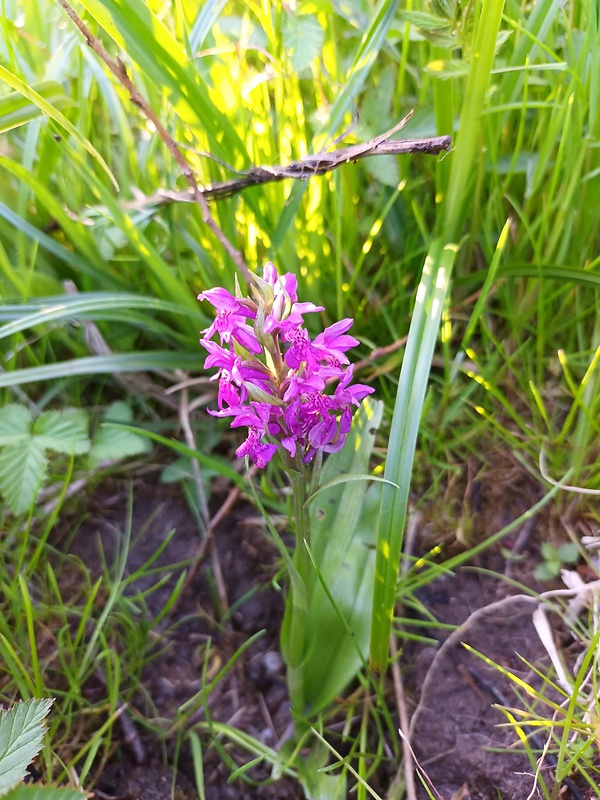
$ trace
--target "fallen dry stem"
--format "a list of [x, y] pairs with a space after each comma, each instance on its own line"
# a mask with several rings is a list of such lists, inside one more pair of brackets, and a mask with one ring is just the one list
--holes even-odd
[[[219, 200], [233, 196], [247, 188], [273, 182], [279, 182], [287, 179], [306, 180], [312, 177], [325, 174], [351, 162], [355, 163], [359, 160], [367, 157], [383, 155], [398, 155], [416, 153], [435, 155], [451, 150], [452, 142], [451, 136], [444, 136], [410, 140], [397, 140], [389, 138], [410, 118], [412, 112], [396, 126], [389, 131], [365, 143], [356, 144], [331, 151], [308, 155], [300, 160], [293, 161], [286, 165], [260, 166], [253, 167], [239, 178], [214, 183], [198, 190], [202, 196], [208, 200]], [[153, 195], [133, 203], [129, 206], [138, 209], [151, 205], [162, 205], [181, 202], [194, 202], [196, 195], [190, 191], [174, 191], [161, 189]]]

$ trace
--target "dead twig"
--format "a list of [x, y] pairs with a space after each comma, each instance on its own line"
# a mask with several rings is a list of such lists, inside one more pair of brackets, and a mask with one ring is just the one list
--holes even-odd
[[[325, 174], [351, 162], [354, 163], [363, 158], [382, 155], [399, 155], [417, 153], [437, 155], [452, 148], [452, 140], [450, 136], [444, 136], [407, 140], [397, 140], [389, 138], [411, 117], [412, 112], [396, 126], [389, 131], [367, 142], [336, 149], [332, 151], [312, 154], [286, 165], [260, 166], [253, 167], [243, 176], [198, 189], [199, 193], [207, 200], [218, 200], [231, 197], [250, 187], [256, 186], [271, 182], [279, 182], [287, 179], [306, 180], [312, 177]], [[181, 202], [193, 202], [197, 199], [193, 191], [176, 191], [161, 189], [154, 194], [127, 205], [128, 208], [140, 209], [152, 205], [163, 205]]]
[[112, 58], [101, 43], [91, 32], [76, 12], [66, 0], [57, 0], [84, 36], [88, 45], [94, 50], [129, 93], [131, 100], [145, 115], [153, 124], [158, 134], [173, 156], [190, 188], [193, 199], [199, 206], [203, 222], [208, 226], [231, 258], [240, 272], [249, 284], [251, 280], [251, 274], [241, 252], [234, 247], [212, 216], [208, 207], [207, 199], [199, 188], [192, 170], [182, 152], [173, 138], [165, 128], [160, 119], [129, 77], [124, 64], [118, 60]]

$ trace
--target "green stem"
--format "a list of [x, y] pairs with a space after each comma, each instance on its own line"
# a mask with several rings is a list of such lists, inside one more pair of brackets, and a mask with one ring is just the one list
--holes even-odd
[[297, 591], [292, 585], [286, 606], [288, 646], [287, 650], [288, 672], [288, 680], [291, 708], [296, 720], [296, 731], [299, 736], [305, 728], [301, 721], [305, 708], [303, 665], [306, 651], [307, 629], [307, 621], [311, 586], [313, 582], [312, 566], [307, 547], [310, 543], [310, 535], [308, 515], [305, 506], [307, 494], [305, 467], [301, 465], [299, 469], [290, 472], [293, 494], [293, 503], [295, 522], [295, 548], [293, 561], [301, 591]]

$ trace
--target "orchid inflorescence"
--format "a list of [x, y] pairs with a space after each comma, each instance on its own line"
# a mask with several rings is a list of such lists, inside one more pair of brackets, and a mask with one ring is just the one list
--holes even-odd
[[[199, 342], [209, 353], [204, 365], [206, 369], [217, 367], [219, 371], [211, 380], [218, 380], [218, 411], [208, 411], [215, 416], [232, 417], [231, 428], [248, 427], [248, 439], [236, 450], [237, 457], [249, 456], [257, 466], [264, 468], [281, 446], [290, 459], [299, 458], [306, 464], [319, 452], [332, 453], [341, 449], [350, 428], [353, 408], [374, 389], [360, 384], [351, 385], [354, 370], [344, 352], [358, 344], [358, 340], [346, 333], [354, 322], [348, 317], [330, 326], [312, 340], [304, 327], [303, 314], [325, 310], [309, 302], [297, 302], [297, 278], [292, 272], [279, 276], [273, 263], [268, 263], [263, 270], [263, 278], [254, 275], [252, 288], [255, 299], [234, 295], [220, 286], [201, 293], [197, 299], [209, 301], [217, 310], [216, 317]], [[215, 333], [219, 333], [220, 345], [211, 340]]]

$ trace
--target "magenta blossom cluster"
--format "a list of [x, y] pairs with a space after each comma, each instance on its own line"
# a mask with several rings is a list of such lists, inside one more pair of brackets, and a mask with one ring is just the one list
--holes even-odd
[[[239, 458], [248, 455], [257, 466], [263, 468], [281, 446], [292, 459], [298, 456], [307, 464], [319, 450], [329, 454], [341, 450], [350, 427], [353, 410], [373, 388], [359, 384], [351, 385], [354, 370], [345, 353], [359, 342], [347, 333], [354, 321], [348, 318], [335, 323], [311, 340], [304, 326], [303, 315], [324, 310], [310, 302], [297, 302], [297, 278], [291, 273], [279, 276], [274, 265], [269, 262], [264, 268], [262, 280], [255, 275], [252, 288], [255, 299], [234, 296], [224, 288], [216, 288], [203, 292], [198, 299], [209, 301], [216, 309], [215, 321], [203, 333], [200, 343], [208, 352], [204, 368], [219, 368], [212, 380], [218, 380], [218, 410], [209, 412], [216, 416], [232, 417], [231, 427], [248, 428], [247, 440], [235, 451]], [[211, 339], [216, 333], [219, 337], [219, 344]]]

